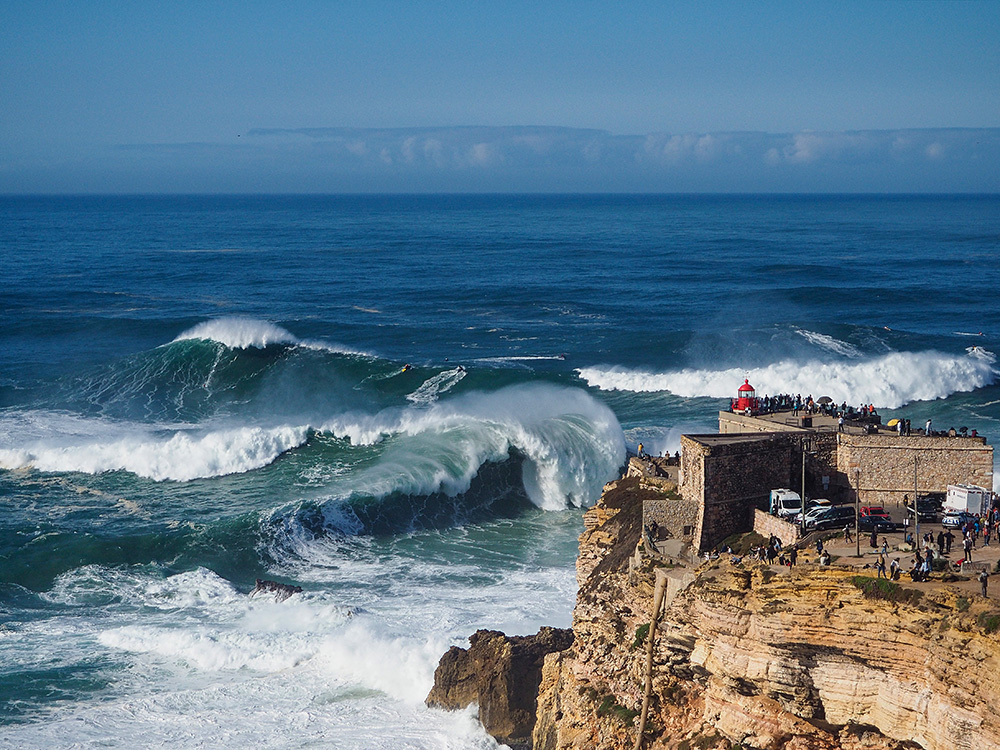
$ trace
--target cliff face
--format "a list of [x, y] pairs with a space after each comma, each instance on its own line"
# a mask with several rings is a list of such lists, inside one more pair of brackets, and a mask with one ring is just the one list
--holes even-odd
[[578, 564], [579, 593], [574, 615], [572, 648], [545, 657], [533, 738], [536, 750], [634, 747], [646, 675], [645, 625], [650, 624], [655, 576], [666, 577], [667, 600], [654, 641], [650, 708], [643, 748], [731, 748], [835, 750], [923, 748], [927, 750], [1000, 750], [1000, 646], [988, 604], [964, 599], [943, 587], [884, 589], [882, 595], [901, 599], [868, 598], [854, 580], [860, 571], [802, 565], [791, 570], [752, 563], [736, 566], [727, 558], [692, 569], [656, 567], [663, 561], [635, 553], [640, 538], [641, 490], [609, 484], [610, 491], [586, 514]]

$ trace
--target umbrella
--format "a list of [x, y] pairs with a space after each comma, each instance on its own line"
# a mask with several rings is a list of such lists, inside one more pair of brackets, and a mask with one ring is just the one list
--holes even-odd
[[822, 396], [816, 400], [816, 404], [828, 404], [833, 402], [832, 398], [828, 396]]
[[893, 418], [887, 422], [887, 427], [892, 428], [892, 427], [896, 427], [900, 420], [897, 418]]

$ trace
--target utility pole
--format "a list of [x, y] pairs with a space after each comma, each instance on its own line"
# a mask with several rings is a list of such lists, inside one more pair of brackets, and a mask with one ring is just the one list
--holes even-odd
[[854, 469], [855, 477], [855, 530], [856, 552], [856, 556], [861, 558], [860, 547], [859, 508], [860, 506], [860, 467], [856, 465]]
[[805, 536], [806, 493], [806, 456], [808, 448], [810, 447], [808, 438], [804, 438], [801, 442], [802, 454], [802, 479], [801, 508], [800, 531], [800, 539]]

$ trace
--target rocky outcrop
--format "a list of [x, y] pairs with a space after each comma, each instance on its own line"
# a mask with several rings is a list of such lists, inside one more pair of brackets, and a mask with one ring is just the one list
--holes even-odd
[[463, 708], [473, 703], [478, 704], [480, 720], [488, 732], [500, 741], [513, 747], [529, 747], [536, 716], [536, 700], [543, 661], [547, 654], [568, 649], [573, 641], [573, 630], [544, 627], [536, 635], [509, 637], [498, 631], [480, 630], [471, 636], [469, 649], [452, 647], [442, 658], [435, 672], [434, 685], [426, 700], [428, 705], [450, 709]]
[[[732, 561], [728, 557], [687, 569], [658, 569], [674, 583], [653, 644], [652, 697], [643, 748], [741, 748], [811, 750], [1000, 749], [1000, 720], [994, 707], [1000, 692], [1000, 613], [943, 587], [915, 589], [865, 587], [863, 571], [805, 565], [790, 569]], [[661, 559], [643, 554], [635, 518], [639, 516], [622, 484], [611, 483], [604, 502], [586, 513], [578, 567], [580, 587], [573, 625], [575, 639], [572, 648], [545, 657], [534, 734], [534, 749], [633, 748], [646, 677], [645, 633], [650, 621], [654, 581]]]

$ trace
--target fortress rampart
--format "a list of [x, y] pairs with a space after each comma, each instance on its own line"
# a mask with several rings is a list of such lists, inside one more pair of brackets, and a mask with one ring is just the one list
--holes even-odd
[[840, 433], [836, 455], [836, 471], [858, 492], [862, 504], [901, 505], [905, 494], [912, 499], [915, 493], [945, 492], [948, 484], [970, 484], [992, 488], [993, 450], [982, 437], [955, 438], [914, 436], [901, 437], [890, 434], [858, 435]]

